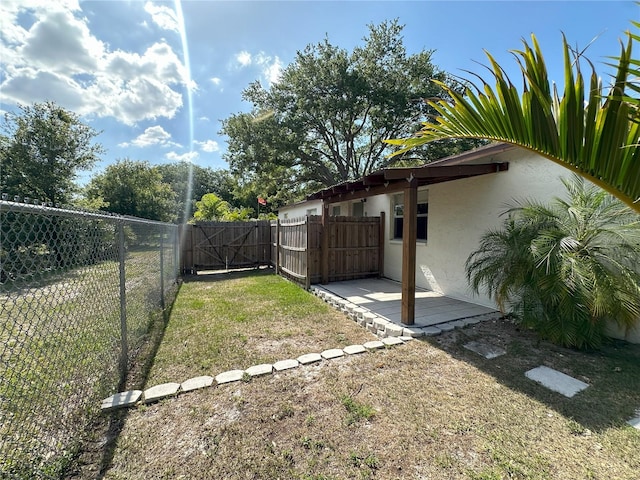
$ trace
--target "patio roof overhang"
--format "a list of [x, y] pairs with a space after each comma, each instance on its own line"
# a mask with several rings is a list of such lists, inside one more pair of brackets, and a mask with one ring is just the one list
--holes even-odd
[[[417, 191], [418, 187], [500, 172], [508, 170], [508, 162], [491, 161], [492, 156], [516, 147], [502, 143], [496, 143], [418, 167], [398, 168], [389, 168], [377, 171], [354, 181], [345, 182], [325, 189], [308, 196], [306, 200], [323, 200], [322, 222], [326, 222], [329, 204], [359, 199], [381, 194], [404, 192], [404, 216], [415, 220], [403, 222], [402, 253], [402, 283], [401, 322], [406, 325], [413, 325], [415, 320], [415, 285], [417, 222]], [[328, 272], [328, 252], [322, 259], [323, 271]], [[323, 235], [323, 242], [328, 242], [327, 237]]]
[[504, 151], [513, 146], [503, 144], [496, 144], [417, 167], [393, 168], [388, 168], [374, 172], [357, 180], [344, 182], [324, 189], [308, 196], [307, 200], [321, 200], [326, 204], [359, 199], [381, 194], [392, 193], [404, 190], [409, 184], [418, 187], [500, 172], [508, 170], [508, 162], [466, 163]]

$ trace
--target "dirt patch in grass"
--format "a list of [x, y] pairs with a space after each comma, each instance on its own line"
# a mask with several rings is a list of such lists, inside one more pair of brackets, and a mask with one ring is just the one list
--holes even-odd
[[[128, 412], [104, 477], [108, 479], [176, 478], [283, 479], [487, 479], [518, 478], [527, 479], [596, 478], [635, 479], [640, 468], [640, 432], [624, 424], [638, 405], [640, 347], [616, 342], [595, 353], [580, 353], [546, 344], [507, 321], [487, 322], [429, 339], [364, 354], [339, 358], [251, 380], [186, 394]], [[191, 369], [207, 366], [208, 372], [248, 366], [260, 358], [269, 361], [368, 340], [372, 338], [343, 315], [327, 310], [304, 291], [302, 296], [284, 307], [253, 299], [259, 313], [246, 321], [243, 341], [232, 340], [233, 348], [221, 351], [214, 360], [203, 358], [193, 364], [191, 354], [178, 343], [177, 327], [168, 326], [158, 359], [170, 348], [174, 364], [155, 365], [151, 376], [156, 380], [199, 375]], [[590, 387], [570, 400], [523, 377], [526, 370], [545, 364], [588, 382]], [[488, 342], [506, 349], [508, 354], [488, 361], [462, 346], [472, 340]], [[231, 299], [225, 282], [215, 286], [222, 298]], [[280, 280], [262, 276], [274, 282], [269, 288], [281, 289]], [[231, 328], [225, 332], [234, 340], [240, 330]], [[203, 329], [212, 336], [209, 327], [192, 325], [193, 330]], [[200, 322], [211, 322], [211, 318], [200, 315]], [[178, 300], [171, 319], [180, 311]], [[78, 473], [74, 478], [95, 478]]]

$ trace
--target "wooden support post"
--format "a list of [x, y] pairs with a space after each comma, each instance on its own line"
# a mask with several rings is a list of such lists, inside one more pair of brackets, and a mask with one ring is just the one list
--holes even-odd
[[329, 204], [324, 202], [322, 213], [321, 247], [321, 284], [329, 284], [329, 242], [330, 230], [331, 230], [329, 214]]
[[385, 236], [385, 224], [386, 226], [385, 211], [380, 212], [379, 236], [378, 240], [379, 244], [378, 259], [378, 277], [384, 277], [384, 248], [386, 239]]
[[275, 254], [275, 274], [279, 274], [280, 264], [280, 219], [276, 219], [276, 225]]
[[404, 191], [403, 218], [402, 282], [402, 291], [401, 322], [406, 325], [413, 325], [415, 320], [415, 287], [416, 251], [417, 229], [417, 182], [413, 179]]
[[311, 216], [307, 215], [305, 225], [305, 265], [305, 289], [310, 290], [311, 279], [310, 256], [310, 240], [309, 242], [310, 234], [310, 217]]

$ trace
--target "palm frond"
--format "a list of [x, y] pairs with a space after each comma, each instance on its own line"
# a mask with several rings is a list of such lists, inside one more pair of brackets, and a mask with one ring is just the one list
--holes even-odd
[[640, 122], [634, 121], [640, 102], [632, 99], [633, 94], [640, 92], [640, 62], [631, 58], [633, 42], [639, 40], [638, 36], [629, 34], [627, 45], [622, 44], [613, 85], [606, 93], [591, 63], [587, 89], [581, 67], [582, 56], [573, 52], [563, 36], [564, 70], [564, 89], [561, 93], [550, 86], [546, 65], [535, 36], [531, 36], [531, 45], [523, 40], [523, 49], [513, 51], [523, 76], [523, 87], [520, 95], [499, 64], [487, 52], [494, 87], [477, 74], [482, 84], [481, 88], [468, 81], [463, 95], [440, 82], [436, 82], [450, 95], [451, 100], [428, 100], [429, 105], [438, 113], [432, 121], [424, 122], [416, 137], [387, 140], [389, 144], [400, 147], [394, 156], [431, 141], [452, 138], [479, 138], [514, 144], [539, 154], [579, 174], [618, 198], [640, 213], [640, 149], [635, 148], [640, 138]]

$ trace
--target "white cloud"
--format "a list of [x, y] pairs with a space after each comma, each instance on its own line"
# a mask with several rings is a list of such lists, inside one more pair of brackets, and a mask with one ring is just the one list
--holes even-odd
[[161, 28], [167, 30], [174, 31], [180, 33], [180, 27], [176, 13], [173, 9], [163, 5], [157, 5], [151, 2], [146, 2], [144, 7], [145, 11], [151, 15], [153, 22]]
[[[82, 17], [77, 1], [64, 2], [3, 0], [0, 4], [3, 25], [0, 41], [3, 80], [0, 84], [0, 103], [29, 103], [51, 100], [82, 115], [109, 116], [129, 125], [159, 117], [172, 118], [183, 105], [183, 88], [197, 89], [197, 85], [189, 79], [187, 70], [169, 44], [164, 41], [154, 43], [142, 52], [112, 50], [91, 33], [86, 18]], [[147, 3], [147, 10], [152, 12], [157, 23], [163, 21], [164, 29], [171, 26], [167, 17], [171, 9]], [[23, 27], [18, 20], [21, 13], [31, 13], [36, 21]]]
[[118, 145], [122, 147], [134, 146], [142, 148], [148, 147], [156, 145], [165, 147], [172, 146], [181, 147], [178, 143], [171, 141], [171, 134], [166, 131], [160, 126], [152, 126], [154, 127], [149, 127], [140, 135], [130, 142], [129, 141]]
[[220, 148], [218, 142], [217, 142], [213, 140], [208, 140], [204, 141], [194, 141], [194, 144], [198, 145], [202, 151], [207, 152], [214, 152], [219, 151]]
[[198, 118], [198, 120], [203, 121], [208, 121], [206, 122], [210, 121], [209, 117], [205, 116], [202, 116]]
[[272, 57], [261, 51], [256, 54], [252, 54], [246, 51], [235, 54], [235, 61], [242, 67], [248, 67], [253, 65], [258, 66], [261, 70], [262, 78], [270, 85], [278, 82], [283, 68], [282, 62], [278, 56]]
[[222, 82], [221, 78], [217, 77], [213, 77], [212, 79], [211, 77], [211, 81], [214, 85], [219, 86]]
[[252, 64], [252, 56], [249, 52], [245, 51], [243, 51], [235, 55], [235, 60], [239, 63], [241, 67], [246, 67]]
[[192, 162], [199, 157], [199, 153], [195, 151], [187, 152], [183, 154], [179, 154], [173, 151], [168, 153], [164, 156], [169, 160], [174, 161], [181, 161]]
[[280, 78], [283, 68], [283, 66], [280, 59], [276, 56], [272, 63], [267, 63], [264, 69], [263, 73], [267, 80], [270, 85], [279, 82]]

